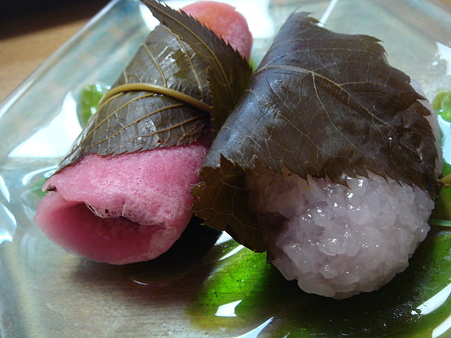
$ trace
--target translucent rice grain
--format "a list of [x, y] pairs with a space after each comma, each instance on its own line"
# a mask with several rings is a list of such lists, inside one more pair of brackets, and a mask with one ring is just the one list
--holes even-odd
[[296, 279], [301, 289], [310, 293], [341, 299], [363, 292], [373, 291], [385, 284], [408, 266], [408, 260], [429, 230], [428, 220], [434, 205], [428, 193], [420, 188], [403, 184], [372, 174], [367, 177], [347, 178], [348, 187], [333, 183], [328, 179], [309, 177], [305, 180], [285, 170], [282, 176], [268, 171], [248, 174], [246, 179], [252, 205], [259, 215], [259, 221], [266, 230], [265, 241], [269, 248], [268, 253], [271, 261], [288, 280]]

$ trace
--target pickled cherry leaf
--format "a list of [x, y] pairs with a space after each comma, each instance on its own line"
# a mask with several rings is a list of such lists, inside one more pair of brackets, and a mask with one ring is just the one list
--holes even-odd
[[196, 186], [192, 190], [192, 195], [198, 197], [193, 206], [193, 211], [203, 219], [205, 224], [213, 228], [221, 231], [225, 231], [239, 243], [258, 252], [263, 252], [266, 248], [261, 239], [262, 233], [254, 213], [248, 208], [249, 202], [248, 195], [245, 188], [245, 178], [243, 169], [235, 165], [225, 158], [221, 156], [221, 161], [219, 166], [215, 168], [204, 166], [201, 173], [203, 182]]
[[[147, 1], [150, 8], [159, 8], [164, 13], [165, 23], [177, 26], [178, 20], [171, 21], [167, 18], [182, 16], [184, 29], [180, 29], [175, 33], [169, 28], [163, 25], [157, 26], [148, 36], [122, 74], [112, 86], [112, 90], [129, 86], [126, 90], [117, 92], [101, 102], [98, 111], [90, 120], [75, 142], [70, 152], [59, 165], [58, 170], [77, 162], [90, 152], [104, 156], [141, 151], [190, 143], [197, 139], [201, 134], [208, 132], [213, 119], [218, 129], [229, 114], [250, 79], [249, 64], [229, 45], [194, 18], [152, 1]], [[202, 109], [186, 100], [186, 97], [202, 105]], [[158, 88], [154, 90], [142, 88], [148, 84]], [[198, 38], [192, 49], [192, 34]], [[212, 63], [211, 51], [218, 53]], [[231, 89], [224, 91], [224, 87]], [[172, 93], [167, 94], [166, 89]]]
[[[385, 51], [376, 38], [364, 35], [337, 34], [318, 26], [317, 21], [306, 13], [294, 13], [284, 24], [261, 63], [252, 76], [249, 86], [217, 136], [208, 155], [201, 173], [202, 182], [192, 192], [197, 198], [193, 208], [194, 212], [211, 226], [221, 229], [232, 228], [240, 243], [260, 252], [264, 246], [261, 234], [257, 235], [258, 222], [255, 218], [249, 223], [249, 215], [254, 215], [247, 205], [243, 205], [242, 198], [223, 200], [216, 203], [218, 189], [233, 189], [227, 180], [229, 167], [242, 172], [255, 170], [260, 165], [279, 174], [284, 167], [304, 178], [308, 176], [328, 177], [337, 183], [345, 184], [346, 177], [366, 176], [370, 172], [427, 190], [434, 199], [440, 187], [434, 172], [437, 156], [436, 141], [430, 125], [424, 117], [430, 115], [429, 110], [418, 101], [424, 98], [414, 90], [407, 75], [389, 65], [386, 59]], [[243, 183], [237, 190], [241, 191], [245, 188]]]
[[[215, 133], [219, 130], [241, 95], [248, 84], [252, 69], [250, 65], [231, 45], [220, 38], [210, 30], [202, 25], [203, 29], [199, 29], [200, 24], [196, 19], [182, 11], [175, 11], [170, 8], [154, 0], [143, 0], [143, 1], [159, 21], [166, 25], [176, 34], [200, 55], [202, 56], [208, 67], [207, 74], [210, 85], [213, 107], [211, 114], [213, 124], [212, 128]], [[198, 25], [193, 24], [193, 21], [197, 21]]]

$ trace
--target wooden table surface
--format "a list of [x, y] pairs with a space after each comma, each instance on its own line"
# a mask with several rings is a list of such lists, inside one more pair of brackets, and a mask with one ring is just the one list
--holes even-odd
[[32, 72], [65, 42], [80, 29], [98, 12], [107, 4], [110, 0], [91, 0], [63, 1], [56, 7], [51, 7], [41, 10], [36, 10], [20, 15], [14, 13], [5, 18], [0, 11], [0, 102], [13, 90]]
[[[107, 4], [109, 0], [81, 0], [77, 1], [60, 1], [58, 6], [33, 11], [18, 15], [9, 14], [5, 15], [0, 12], [0, 102], [35, 69], [44, 61], [59, 47], [80, 29], [91, 18], [103, 7]], [[442, 0], [442, 1], [451, 6], [451, 0]]]

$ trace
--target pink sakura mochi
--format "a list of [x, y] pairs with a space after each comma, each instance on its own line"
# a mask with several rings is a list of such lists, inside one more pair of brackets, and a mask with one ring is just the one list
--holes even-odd
[[[125, 264], [149, 260], [157, 257], [168, 250], [180, 236], [190, 221], [192, 214], [189, 210], [194, 200], [190, 193], [192, 186], [199, 182], [198, 173], [211, 142], [203, 137], [193, 144], [105, 157], [94, 154], [88, 155], [76, 164], [65, 168], [50, 178], [42, 189], [49, 190], [38, 207], [34, 221], [39, 228], [53, 241], [68, 251], [94, 261], [116, 264]], [[188, 6], [182, 9], [203, 23], [239, 51], [244, 58], [249, 58], [252, 42], [252, 38], [245, 19], [229, 5], [205, 0]]]

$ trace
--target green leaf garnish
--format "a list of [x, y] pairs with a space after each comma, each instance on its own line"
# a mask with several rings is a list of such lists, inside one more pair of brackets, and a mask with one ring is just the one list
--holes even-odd
[[432, 102], [431, 101], [432, 106], [438, 115], [440, 115], [443, 119], [444, 120], [448, 122], [451, 122], [451, 91], [440, 90], [434, 98]]
[[81, 92], [77, 112], [78, 119], [81, 126], [85, 127], [92, 115], [94, 115], [97, 111], [99, 102], [109, 89], [109, 86], [100, 84], [92, 84], [84, 87]]

